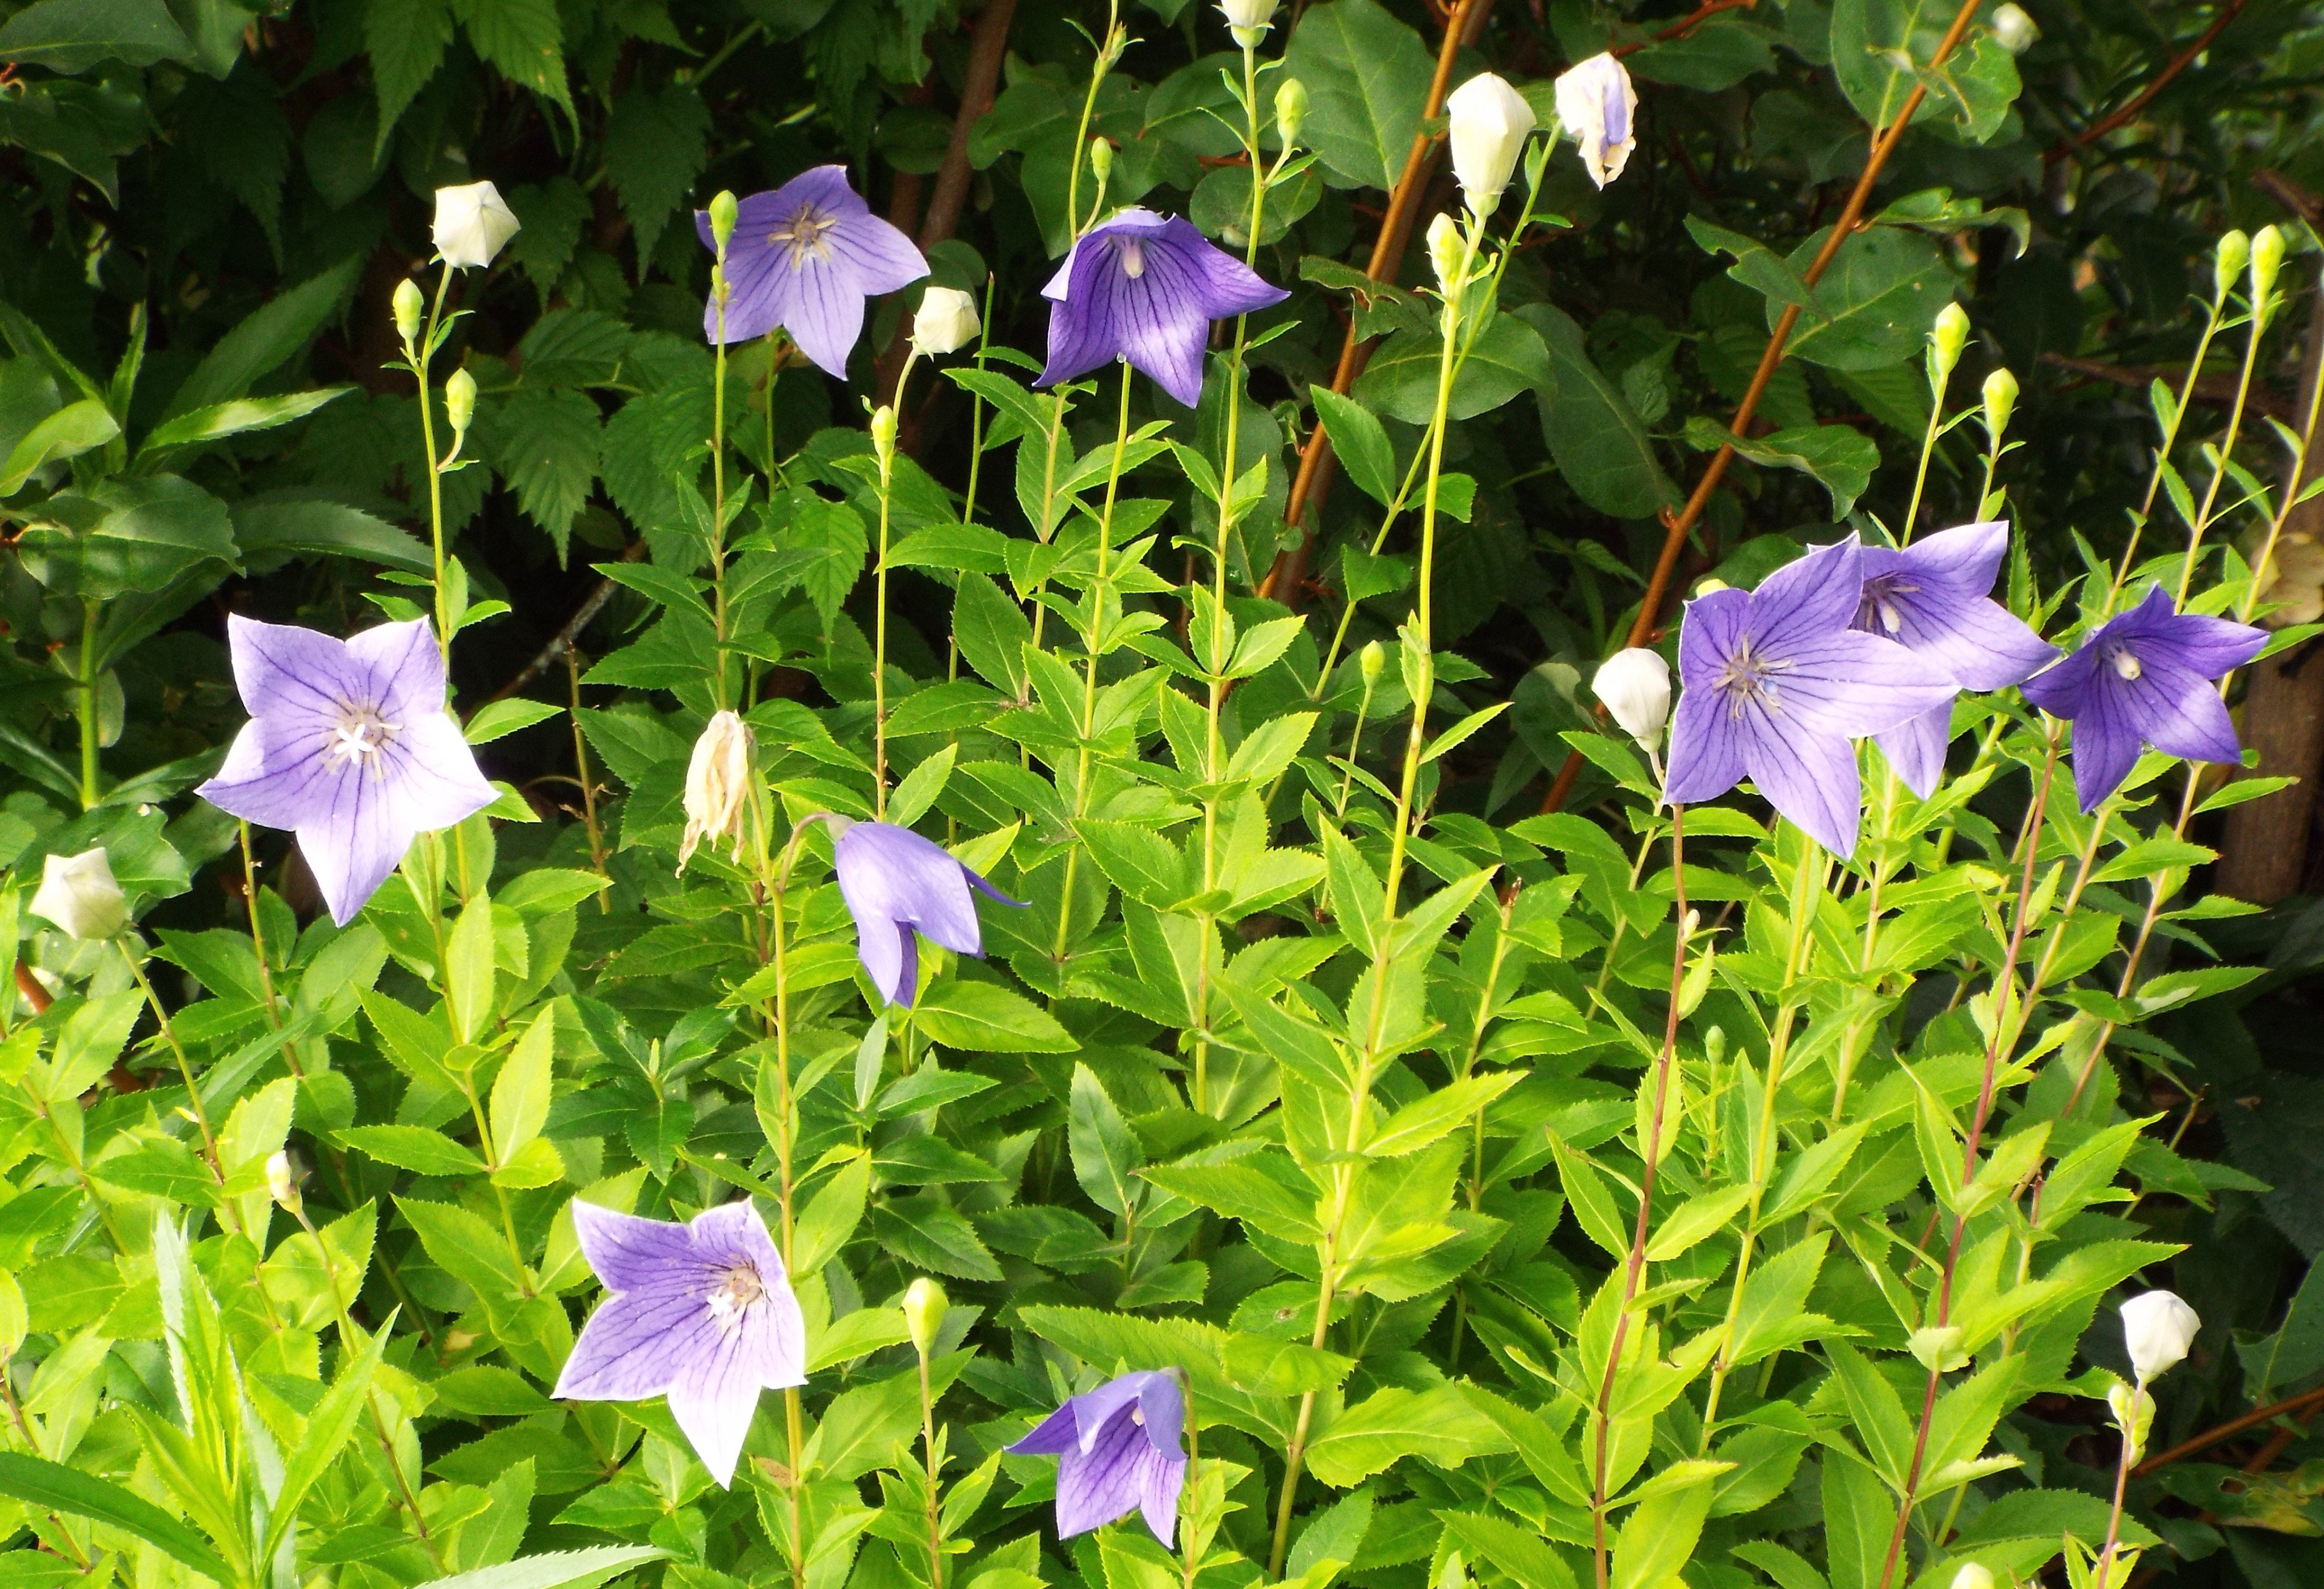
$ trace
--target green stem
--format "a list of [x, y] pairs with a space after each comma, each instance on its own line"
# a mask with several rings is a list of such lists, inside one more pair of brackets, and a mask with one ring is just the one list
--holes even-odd
[[80, 749], [80, 801], [85, 812], [95, 808], [103, 797], [98, 756], [101, 730], [97, 694], [99, 681], [97, 666], [97, 634], [100, 605], [97, 601], [84, 599], [82, 636], [78, 656], [76, 708]]

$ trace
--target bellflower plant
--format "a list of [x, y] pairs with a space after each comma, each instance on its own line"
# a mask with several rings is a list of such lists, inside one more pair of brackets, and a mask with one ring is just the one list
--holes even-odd
[[1041, 292], [1051, 301], [1046, 363], [1038, 383], [1045, 386], [1074, 378], [1119, 357], [1151, 378], [1178, 402], [1191, 408], [1200, 400], [1206, 337], [1212, 321], [1271, 306], [1288, 295], [1209, 242], [1186, 219], [1134, 207], [1121, 211], [1081, 236]]
[[2265, 632], [2251, 625], [2179, 611], [2159, 583], [2138, 604], [2101, 624], [2071, 656], [2024, 682], [2026, 699], [2052, 715], [2073, 722], [2072, 768], [2076, 796], [2083, 813], [2092, 812], [2128, 777], [2144, 745], [2193, 761], [2235, 763], [2241, 754], [2236, 734], [2217, 688], [2219, 679], [2255, 657], [2268, 641]]
[[762, 1389], [782, 1389], [805, 1383], [805, 1327], [780, 1255], [758, 1212], [747, 1198], [705, 1211], [685, 1225], [639, 1218], [577, 1200], [573, 1206], [575, 1232], [583, 1254], [608, 1292], [573, 1345], [552, 1393], [562, 1400], [630, 1401], [665, 1395], [670, 1413], [717, 1483], [730, 1484]]
[[844, 899], [857, 928], [859, 960], [888, 1004], [911, 1006], [918, 986], [918, 935], [956, 953], [982, 957], [982, 936], [971, 889], [1005, 905], [1019, 905], [936, 844], [904, 827], [881, 822], [853, 822], [834, 817], [835, 871]]
[[1139, 1511], [1154, 1537], [1167, 1548], [1174, 1543], [1178, 1503], [1185, 1477], [1186, 1459], [1182, 1444], [1184, 1397], [1176, 1376], [1164, 1370], [1125, 1373], [1092, 1391], [1070, 1398], [1028, 1435], [1007, 1448], [1010, 1455], [1058, 1456], [1055, 1525], [1060, 1539], [1084, 1533]]
[[220, 770], [196, 792], [226, 813], [264, 826], [291, 830], [335, 921], [346, 925], [399, 865], [417, 834], [454, 826], [497, 798], [445, 705], [445, 671], [434, 631], [424, 619], [381, 625], [343, 641], [308, 629], [265, 623], [235, 615], [227, 624], [237, 690], [252, 719], [241, 729]]
[[[781, 327], [810, 361], [835, 377], [844, 379], [848, 357], [862, 329], [866, 298], [898, 290], [929, 273], [926, 258], [897, 227], [872, 212], [849, 182], [844, 166], [832, 164], [805, 171], [779, 188], [741, 199], [724, 266], [729, 295], [724, 316], [724, 339], [730, 344], [750, 341]], [[707, 211], [696, 213], [696, 231], [706, 249], [718, 251]], [[705, 336], [715, 342], [720, 338], [719, 304], [705, 306]]]
[[[1930, 660], [1964, 688], [1984, 692], [2016, 684], [2056, 657], [2057, 652], [1989, 596], [2008, 547], [2009, 526], [2000, 520], [1941, 530], [1904, 548], [1865, 547], [1860, 556], [1864, 581], [1854, 628], [1898, 643]], [[1950, 701], [1877, 735], [1875, 739], [1901, 779], [1919, 796], [1929, 796], [1942, 774], [1951, 712]]]
[[1940, 665], [1894, 642], [1852, 629], [1863, 594], [1862, 553], [1854, 537], [1810, 553], [1770, 574], [1756, 592], [1720, 590], [1687, 603], [1679, 647], [1683, 689], [1673, 724], [1665, 795], [1674, 803], [1692, 804], [1720, 795], [1748, 776], [1775, 809], [1836, 855], [1852, 854], [1861, 815], [1860, 783], [1852, 739], [1879, 733], [1949, 703], [1957, 686]]

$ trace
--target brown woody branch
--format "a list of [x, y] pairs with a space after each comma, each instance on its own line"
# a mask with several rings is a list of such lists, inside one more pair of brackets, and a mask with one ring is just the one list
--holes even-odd
[[2249, 0], [2228, 0], [2213, 21], [2197, 39], [2173, 57], [2146, 87], [2125, 105], [2070, 138], [2061, 141], [2043, 152], [2045, 162], [2054, 162], [2079, 148], [2084, 148], [2134, 119], [2218, 38], [2246, 6]]
[[[1925, 97], [1927, 79], [1957, 49], [1983, 0], [1966, 0], [1893, 121], [1875, 136], [1868, 160], [1840, 215], [1802, 279], [1811, 289], [1820, 280], [1848, 238], [1859, 228], [1874, 185]], [[1679, 555], [1733, 458], [1733, 447], [1722, 445], [1713, 455], [1683, 509], [1675, 515], [1665, 512], [1665, 538], [1625, 645], [1641, 646], [1659, 627]], [[1736, 436], [1743, 435], [1786, 351], [1786, 344], [1801, 311], [1798, 304], [1786, 305], [1767, 342], [1754, 376], [1727, 429]], [[1579, 751], [1569, 754], [1544, 802], [1544, 812], [1561, 809], [1584, 762]]]
[[2218, 1425], [2146, 1459], [2132, 1470], [2134, 1476], [2144, 1476], [2158, 1469], [2200, 1453], [2282, 1416], [2302, 1414], [2324, 1406], [2324, 1387], [2252, 1411]]
[[[2148, 390], [2156, 379], [2176, 379], [2176, 374], [2142, 366], [2120, 365], [2049, 351], [2040, 354], [2039, 363], [2093, 379], [2142, 391]], [[2220, 407], [2232, 407], [2240, 399], [2247, 409], [2290, 422], [2297, 418], [2292, 403], [2256, 388], [2239, 394], [2236, 381], [2223, 376], [2205, 376], [2197, 378], [2190, 394], [2196, 400]]]

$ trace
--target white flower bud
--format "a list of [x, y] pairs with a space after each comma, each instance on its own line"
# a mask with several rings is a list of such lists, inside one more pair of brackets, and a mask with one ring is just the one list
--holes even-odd
[[1537, 125], [1532, 106], [1503, 78], [1489, 72], [1470, 78], [1447, 98], [1452, 168], [1470, 207], [1481, 216], [1491, 215], [1509, 180], [1526, 142]]
[[297, 1214], [302, 1207], [302, 1200], [289, 1155], [279, 1150], [265, 1162], [265, 1172], [268, 1189], [274, 1201], [287, 1211]]
[[976, 299], [964, 290], [933, 285], [925, 290], [913, 321], [913, 342], [923, 356], [935, 356], [954, 353], [976, 338], [982, 326]]
[[1976, 1562], [1963, 1563], [1951, 1581], [1950, 1589], [1996, 1589], [1997, 1580], [1989, 1569]]
[[1277, 0], [1219, 0], [1219, 9], [1230, 26], [1232, 36], [1240, 49], [1255, 49], [1270, 27], [1273, 16], [1277, 9]]
[[1459, 223], [1448, 213], [1440, 213], [1432, 220], [1426, 234], [1426, 243], [1432, 264], [1442, 291], [1448, 299], [1455, 296], [1462, 286], [1464, 273], [1465, 245]]
[[[2040, 31], [2030, 15], [2018, 5], [2010, 2], [1998, 7], [1990, 20], [1996, 41], [2012, 55], [2021, 54], [2040, 38]], [[1990, 1585], [1989, 1575], [1986, 1584]]]
[[2174, 1293], [2156, 1289], [2133, 1298], [2120, 1305], [2126, 1346], [2135, 1373], [2142, 1383], [2158, 1377], [2185, 1358], [2200, 1327], [2200, 1319], [2192, 1309]]
[[728, 838], [732, 842], [731, 859], [739, 862], [742, 852], [744, 816], [749, 802], [752, 739], [751, 731], [735, 712], [723, 710], [713, 716], [694, 747], [683, 789], [683, 806], [687, 818], [679, 858], [680, 872], [698, 844], [706, 839]]
[[435, 244], [447, 264], [457, 269], [487, 267], [521, 225], [518, 220], [490, 180], [437, 189], [432, 234]]
[[42, 881], [32, 900], [29, 909], [77, 940], [97, 941], [113, 938], [129, 923], [125, 898], [110, 868], [106, 853], [101, 847], [70, 857], [51, 854], [45, 859]]
[[948, 1308], [948, 1300], [941, 1285], [932, 1279], [924, 1276], [916, 1279], [907, 1290], [901, 1304], [906, 1318], [909, 1337], [918, 1353], [925, 1355], [931, 1350]]
[[1628, 648], [1601, 663], [1592, 681], [1592, 690], [1623, 730], [1651, 751], [1658, 745], [1669, 716], [1672, 693], [1668, 665], [1657, 652], [1643, 648]]
[[1555, 80], [1556, 112], [1564, 130], [1574, 135], [1584, 166], [1596, 186], [1601, 188], [1620, 175], [1635, 145], [1637, 93], [1621, 61], [1609, 53], [1602, 53], [1575, 65]]

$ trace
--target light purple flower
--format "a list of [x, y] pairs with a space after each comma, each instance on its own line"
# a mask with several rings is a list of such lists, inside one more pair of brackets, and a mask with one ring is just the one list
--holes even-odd
[[401, 860], [417, 833], [451, 827], [493, 801], [496, 791], [483, 778], [458, 725], [446, 713], [443, 661], [430, 625], [423, 620], [380, 625], [345, 641], [305, 628], [268, 624], [235, 616], [227, 623], [236, 687], [253, 719], [241, 729], [218, 774], [196, 791], [221, 811], [264, 826], [291, 830], [336, 923], [347, 923]]
[[634, 1217], [577, 1200], [573, 1206], [576, 1238], [607, 1296], [586, 1323], [552, 1393], [559, 1399], [632, 1401], [660, 1395], [704, 1465], [723, 1486], [730, 1483], [762, 1388], [780, 1389], [806, 1383], [804, 1323], [779, 1253], [761, 1217], [748, 1198], [705, 1211], [685, 1225]]
[[[1900, 550], [1866, 546], [1860, 554], [1864, 583], [1854, 628], [1899, 643], [1934, 662], [1964, 688], [1987, 692], [2016, 684], [2055, 658], [2057, 651], [1989, 595], [2008, 547], [2008, 522], [1987, 521], [1945, 529]], [[1929, 796], [1941, 775], [1950, 730], [1950, 701], [1877, 736], [1877, 741], [1898, 776], [1921, 797]]]
[[1007, 1448], [1010, 1454], [1056, 1456], [1060, 1458], [1056, 1493], [1056, 1528], [1060, 1538], [1072, 1538], [1140, 1510], [1150, 1531], [1167, 1548], [1174, 1543], [1176, 1514], [1185, 1478], [1185, 1460], [1181, 1443], [1184, 1417], [1183, 1395], [1174, 1373], [1147, 1370], [1123, 1374], [1088, 1392], [1072, 1397], [1022, 1439]]
[[981, 929], [971, 894], [972, 887], [1001, 903], [1019, 906], [933, 841], [897, 824], [833, 818], [835, 870], [842, 894], [857, 926], [860, 960], [887, 1004], [911, 1006], [918, 988], [918, 932], [953, 952], [982, 958]]
[[1665, 794], [1674, 803], [1690, 804], [1718, 796], [1748, 776], [1777, 811], [1825, 847], [1843, 856], [1851, 854], [1860, 819], [1860, 783], [1851, 739], [1880, 732], [1950, 701], [1957, 686], [1936, 664], [1893, 642], [1850, 629], [1862, 591], [1861, 551], [1853, 537], [1777, 569], [1753, 593], [1727, 588], [1688, 602], [1681, 636], [1680, 664], [1683, 690], [1674, 719]]
[[1268, 283], [1240, 261], [1210, 243], [1188, 220], [1130, 207], [1081, 236], [1042, 292], [1052, 302], [1046, 366], [1037, 384], [1046, 386], [1085, 373], [1119, 356], [1155, 381], [1176, 400], [1191, 409], [1200, 399], [1209, 326], [1214, 318], [1250, 312], [1282, 301], [1288, 293]]
[[[752, 340], [780, 326], [812, 363], [844, 380], [848, 357], [862, 331], [866, 297], [896, 290], [930, 273], [925, 258], [902, 232], [872, 212], [848, 182], [844, 166], [833, 164], [809, 170], [774, 190], [741, 199], [724, 266], [730, 294], [724, 311], [724, 340], [730, 344]], [[715, 299], [705, 306], [705, 335], [719, 340], [719, 307]], [[707, 212], [696, 213], [697, 233], [706, 247], [715, 249]]]
[[2267, 644], [2264, 631], [2246, 624], [2175, 611], [2171, 598], [2158, 583], [2139, 605], [2105, 622], [2072, 656], [2024, 683], [2024, 697], [2043, 711], [2073, 722], [2072, 772], [2080, 810], [2089, 813], [2129, 776], [2144, 744], [2189, 760], [2231, 763], [2240, 760], [2239, 742], [2216, 686], [2218, 680], [2252, 659]]

